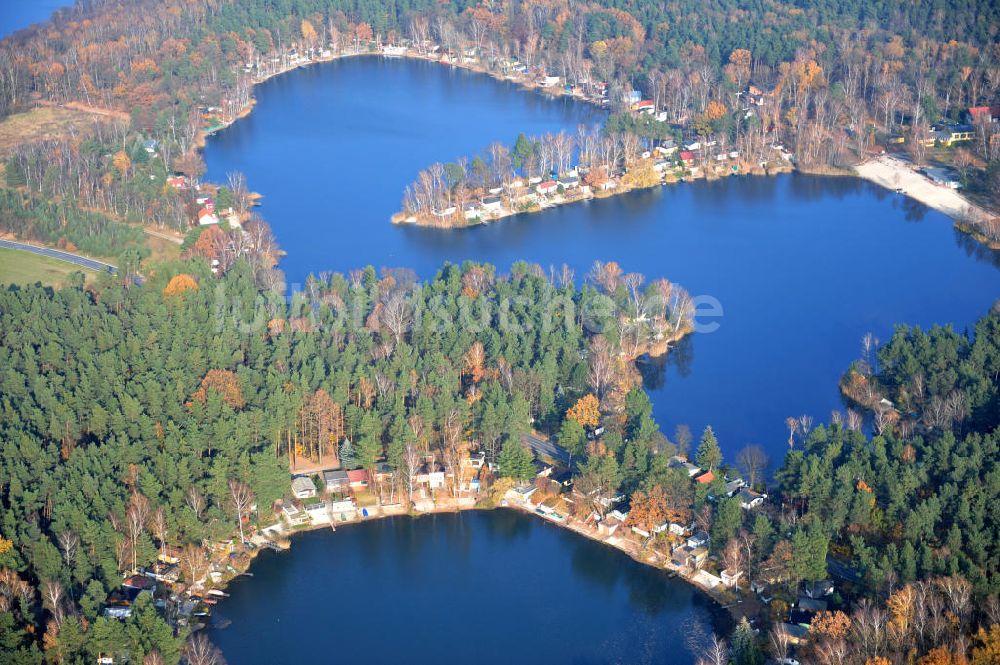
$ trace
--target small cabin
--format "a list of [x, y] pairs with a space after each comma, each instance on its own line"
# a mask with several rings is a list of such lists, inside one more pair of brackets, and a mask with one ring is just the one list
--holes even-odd
[[299, 499], [303, 499], [315, 497], [317, 493], [315, 485], [310, 477], [306, 476], [297, 476], [292, 479], [291, 487], [293, 495]]
[[536, 187], [536, 190], [539, 194], [546, 195], [555, 193], [558, 189], [558, 182], [551, 180], [539, 183]]

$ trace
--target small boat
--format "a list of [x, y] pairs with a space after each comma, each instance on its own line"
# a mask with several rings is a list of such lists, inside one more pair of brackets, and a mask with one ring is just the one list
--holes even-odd
[[215, 596], [225, 598], [230, 596], [221, 590], [217, 589], [210, 589], [207, 593]]

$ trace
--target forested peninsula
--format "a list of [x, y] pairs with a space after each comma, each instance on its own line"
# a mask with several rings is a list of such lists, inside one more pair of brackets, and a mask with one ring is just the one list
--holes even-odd
[[[803, 662], [876, 665], [997, 662], [1000, 651], [1000, 527], [995, 506], [1000, 498], [1000, 311], [993, 307], [970, 331], [900, 329], [885, 346], [870, 345], [840, 383], [852, 408], [815, 427], [811, 417], [789, 418], [788, 454], [771, 480], [759, 447], [725, 461], [713, 431], [663, 433], [655, 422], [634, 361], [663, 351], [693, 327], [693, 302], [679, 285], [598, 262], [588, 276], [534, 266], [446, 265], [428, 282], [405, 270], [365, 270], [310, 279], [302, 293], [285, 293], [274, 234], [252, 211], [251, 183], [234, 173], [227, 183], [201, 184], [203, 138], [248, 111], [255, 83], [277, 72], [338, 54], [377, 53], [405, 44], [454, 62], [542, 83], [609, 107], [609, 123], [592, 139], [612, 153], [594, 177], [662, 148], [697, 167], [732, 151], [758, 165], [786, 152], [802, 168], [842, 169], [889, 145], [918, 164], [949, 165], [974, 199], [989, 208], [1000, 187], [996, 3], [763, 2], [590, 3], [347, 3], [340, 0], [112, 0], [79, 4], [0, 42], [0, 115], [23, 123], [1, 133], [0, 230], [22, 238], [116, 259], [119, 270], [89, 282], [76, 275], [60, 288], [11, 285], [0, 296], [0, 663], [220, 663], [222, 658], [186, 617], [250, 561], [250, 540], [292, 506], [289, 465], [333, 460], [372, 479], [383, 473], [405, 502], [417, 459], [454, 468], [481, 454], [484, 507], [531, 485], [554, 500], [573, 495], [538, 479], [523, 437], [531, 431], [573, 453], [571, 485], [586, 498], [566, 513], [590, 527], [611, 517], [641, 553], [667, 560], [680, 548], [672, 523], [698, 541], [683, 552], [735, 582], [723, 592], [746, 599], [763, 631], [742, 622], [730, 641], [716, 641], [705, 662], [758, 665], [766, 654], [785, 659], [796, 639]], [[177, 593], [154, 598], [135, 587], [147, 575], [171, 575]], [[151, 238], [165, 229], [185, 236], [170, 257], [151, 257]], [[823, 597], [808, 614], [810, 628], [790, 622], [807, 589]], [[66, 120], [60, 133], [24, 131], [40, 113]], [[995, 218], [965, 220], [980, 239], [1000, 241]], [[461, 183], [442, 181], [435, 191], [446, 204]]]
[[[532, 424], [580, 456], [576, 486], [593, 495], [578, 517], [623, 494], [640, 532], [662, 519], [697, 522], [724, 563], [767, 586], [781, 598], [804, 581], [825, 579], [828, 552], [857, 575], [832, 604], [841, 627], [858, 621], [858, 630], [820, 635], [814, 646], [863, 638], [861, 612], [897, 616], [898, 606], [864, 605], [852, 615], [850, 598], [919, 593], [926, 605], [908, 605], [906, 612], [951, 611], [957, 620], [932, 629], [927, 624], [901, 644], [920, 653], [942, 648], [958, 653], [977, 644], [960, 636], [997, 622], [999, 536], [996, 516], [1000, 353], [1000, 312], [987, 313], [969, 338], [941, 328], [928, 333], [903, 328], [881, 349], [872, 378], [910, 397], [898, 399], [900, 414], [870, 439], [859, 430], [861, 419], [842, 413], [815, 430], [804, 420], [789, 431], [791, 451], [775, 475], [777, 498], [760, 511], [741, 510], [738, 498], [724, 498], [726, 478], [742, 476], [763, 491], [759, 452], [749, 451], [726, 464], [709, 429], [690, 458], [716, 476], [693, 485], [685, 468], [671, 461], [689, 450], [691, 435], [680, 430], [669, 440], [658, 429], [627, 349], [684, 323], [662, 297], [666, 281], [649, 285], [611, 264], [598, 264], [582, 290], [529, 264], [516, 264], [505, 277], [484, 265], [446, 266], [426, 284], [403, 272], [360, 271], [313, 282], [290, 302], [257, 285], [245, 259], [217, 279], [201, 260], [161, 269], [142, 286], [108, 275], [96, 287], [12, 288], [0, 293], [3, 429], [3, 536], [0, 637], [4, 662], [88, 662], [105, 652], [177, 661], [187, 630], [175, 634], [160, 611], [140, 601], [125, 621], [101, 613], [125, 574], [150, 566], [166, 551], [176, 552], [182, 584], [203, 579], [221, 552], [243, 553], [242, 539], [271, 520], [279, 498], [288, 501], [288, 461], [343, 454], [332, 442], [350, 437], [353, 465], [373, 472], [386, 463], [401, 484], [413, 451], [455, 464], [472, 453], [499, 461], [498, 476], [484, 483], [520, 482], [535, 475], [520, 438]], [[671, 548], [668, 533], [644, 541], [648, 552]], [[962, 402], [939, 419], [936, 405], [959, 394]], [[979, 639], [996, 645], [997, 627]], [[785, 605], [771, 605], [777, 622]], [[919, 630], [911, 620], [898, 630]]]

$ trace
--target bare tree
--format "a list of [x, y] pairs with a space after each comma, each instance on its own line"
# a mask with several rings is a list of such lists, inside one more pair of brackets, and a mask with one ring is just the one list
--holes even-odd
[[863, 423], [863, 418], [860, 412], [853, 409], [848, 409], [847, 414], [847, 429], [851, 431], [859, 431]]
[[64, 597], [64, 589], [60, 583], [56, 581], [47, 580], [42, 582], [41, 587], [43, 605], [52, 615], [57, 626], [61, 626], [63, 620], [65, 616]]
[[62, 553], [64, 562], [67, 568], [71, 569], [74, 567], [80, 542], [79, 537], [72, 531], [67, 530], [60, 533], [58, 537], [59, 546]]
[[134, 491], [129, 500], [125, 518], [124, 526], [130, 548], [132, 571], [137, 570], [138, 543], [145, 532], [149, 511], [149, 502], [143, 495]]
[[204, 549], [197, 545], [189, 543], [182, 548], [178, 557], [179, 564], [186, 580], [189, 586], [193, 586], [202, 580], [208, 572], [209, 566], [209, 562]]
[[395, 291], [382, 305], [380, 319], [382, 324], [391, 332], [397, 345], [402, 341], [413, 320], [413, 308], [405, 292]]
[[142, 665], [165, 665], [165, 661], [159, 652], [155, 650], [152, 650], [144, 656], [142, 661]]
[[730, 651], [726, 641], [713, 634], [711, 641], [698, 661], [699, 664], [708, 665], [728, 665], [729, 661]]
[[168, 531], [168, 525], [163, 507], [161, 505], [151, 514], [149, 526], [152, 533], [157, 540], [160, 546], [160, 554], [162, 555], [165, 550]]
[[799, 421], [800, 429], [803, 439], [808, 435], [812, 427], [813, 423], [813, 417], [809, 415], [803, 415], [799, 416]]
[[185, 496], [185, 500], [187, 504], [192, 510], [197, 518], [200, 519], [205, 508], [205, 501], [203, 497], [196, 487], [190, 486], [187, 491]]
[[738, 572], [742, 570], [744, 563], [744, 550], [739, 540], [733, 536], [726, 544], [721, 554], [721, 561], [726, 569], [734, 572]]
[[786, 418], [785, 423], [788, 428], [789, 432], [788, 445], [790, 449], [794, 448], [795, 440], [795, 435], [799, 430], [800, 424], [797, 418], [789, 416], [791, 417]]
[[677, 448], [678, 454], [687, 457], [693, 438], [689, 425], [681, 424], [676, 427], [674, 435], [674, 443]]
[[589, 362], [588, 383], [600, 399], [604, 392], [611, 382], [613, 371], [613, 361], [608, 343], [603, 335], [597, 335], [591, 341], [589, 352]]
[[197, 633], [186, 642], [183, 651], [184, 660], [190, 665], [225, 665], [225, 661], [220, 652], [203, 633]]
[[246, 542], [243, 525], [244, 517], [249, 514], [253, 501], [254, 495], [250, 486], [236, 479], [231, 479], [228, 484], [230, 493], [230, 498], [233, 510], [235, 511], [239, 529], [241, 544]]
[[776, 626], [771, 629], [768, 638], [768, 644], [771, 655], [780, 662], [787, 657], [790, 644], [790, 640], [788, 635], [780, 626]]
[[760, 446], [751, 444], [745, 447], [737, 454], [737, 462], [743, 469], [747, 476], [747, 482], [751, 487], [755, 486], [760, 476], [767, 467], [768, 463], [768, 458], [765, 452]]
[[887, 630], [886, 613], [867, 599], [860, 601], [859, 609], [852, 614], [852, 632], [863, 656], [867, 659], [873, 659], [883, 654], [886, 648]]
[[420, 462], [420, 455], [416, 447], [412, 442], [408, 442], [404, 448], [403, 463], [403, 472], [407, 487], [407, 501], [411, 503], [415, 487], [416, 477], [418, 473]]

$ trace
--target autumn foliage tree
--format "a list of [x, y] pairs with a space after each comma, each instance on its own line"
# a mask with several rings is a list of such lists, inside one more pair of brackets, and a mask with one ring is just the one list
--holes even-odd
[[205, 401], [209, 392], [215, 392], [219, 394], [224, 402], [234, 408], [243, 408], [246, 403], [242, 392], [242, 388], [239, 378], [232, 372], [228, 370], [212, 369], [207, 372], [196, 392], [192, 395], [192, 399], [201, 402]]
[[586, 428], [593, 428], [597, 427], [600, 421], [600, 407], [599, 402], [596, 396], [592, 394], [587, 394], [576, 402], [566, 413], [566, 417], [577, 422], [582, 426]]
[[164, 297], [170, 297], [179, 295], [189, 291], [197, 291], [200, 287], [193, 277], [185, 273], [181, 273], [171, 278], [167, 285], [163, 290]]
[[655, 527], [664, 523], [668, 517], [668, 510], [667, 501], [663, 489], [660, 485], [655, 485], [647, 492], [639, 490], [634, 493], [631, 498], [631, 506], [626, 525], [635, 526], [650, 534]]
[[344, 436], [344, 418], [341, 406], [333, 400], [329, 394], [323, 389], [318, 389], [309, 396], [300, 412], [300, 442], [306, 454], [320, 460], [324, 455], [332, 453], [336, 456], [337, 442]]

